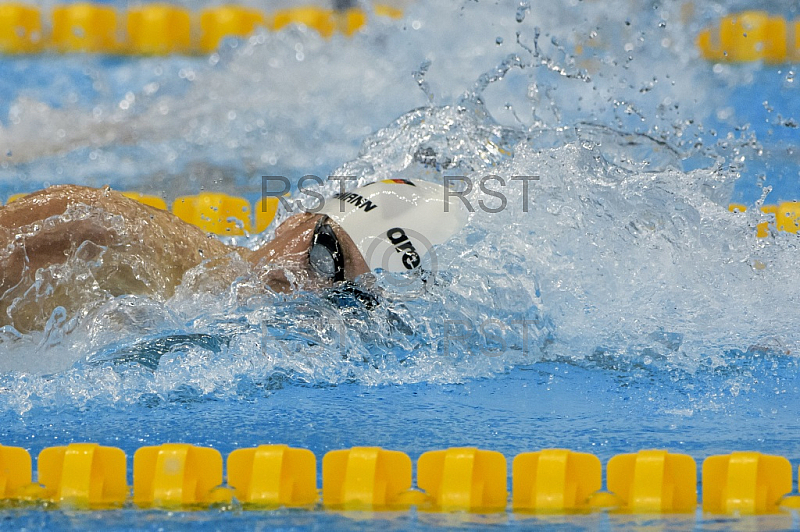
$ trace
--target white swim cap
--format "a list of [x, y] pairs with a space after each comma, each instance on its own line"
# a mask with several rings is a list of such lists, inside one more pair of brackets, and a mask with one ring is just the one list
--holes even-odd
[[424, 181], [410, 181], [402, 179], [389, 179], [364, 186], [343, 194], [338, 194], [324, 204], [319, 212], [327, 215], [346, 231], [361, 253], [370, 269], [381, 269], [393, 272], [403, 272], [419, 268], [423, 258], [431, 252], [433, 246], [444, 243], [467, 223], [467, 213], [462, 201], [442, 185]]

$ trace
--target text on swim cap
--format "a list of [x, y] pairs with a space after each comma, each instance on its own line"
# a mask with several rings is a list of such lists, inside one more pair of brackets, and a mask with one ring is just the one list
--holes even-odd
[[358, 208], [362, 208], [366, 213], [373, 209], [377, 208], [377, 204], [375, 204], [371, 201], [366, 199], [359, 194], [352, 192], [342, 194], [338, 193], [333, 196], [343, 202], [346, 201], [351, 204], [355, 205]]
[[418, 267], [420, 263], [420, 258], [418, 253], [411, 242], [408, 238], [404, 230], [400, 228], [392, 228], [386, 232], [388, 238], [395, 247], [396, 252], [403, 254], [401, 259], [404, 266], [409, 270]]

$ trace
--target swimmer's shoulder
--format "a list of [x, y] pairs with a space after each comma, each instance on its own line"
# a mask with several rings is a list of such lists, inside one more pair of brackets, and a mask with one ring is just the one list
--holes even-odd
[[163, 211], [139, 203], [108, 187], [98, 188], [68, 184], [50, 186], [22, 197], [0, 209], [0, 225], [10, 229], [22, 227], [50, 217], [64, 213], [70, 205], [82, 204], [98, 207], [115, 214], [129, 215], [141, 211], [159, 215]]
[[22, 197], [0, 208], [0, 226], [11, 229], [22, 227], [64, 212], [70, 203], [83, 200], [88, 201], [94, 194], [91, 188], [73, 185], [54, 185]]

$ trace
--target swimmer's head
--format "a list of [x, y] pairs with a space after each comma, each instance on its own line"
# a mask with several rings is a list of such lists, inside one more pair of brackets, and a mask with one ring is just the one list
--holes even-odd
[[[401, 179], [389, 179], [370, 184], [342, 194], [338, 194], [326, 202], [318, 212], [324, 216], [321, 220], [332, 220], [349, 236], [369, 269], [393, 272], [404, 272], [420, 269], [424, 258], [431, 253], [433, 247], [445, 242], [466, 224], [467, 214], [462, 203], [455, 194], [448, 194], [448, 190], [442, 185], [423, 181], [412, 181]], [[323, 247], [331, 240], [323, 233], [317, 243], [315, 230], [315, 238], [309, 253], [311, 267], [325, 272], [336, 271], [337, 255], [333, 249]]]
[[305, 286], [324, 288], [352, 281], [361, 274], [379, 269], [391, 272], [405, 272], [420, 269], [434, 246], [443, 243], [465, 225], [467, 214], [461, 201], [441, 185], [427, 182], [392, 179], [366, 185], [328, 200], [318, 212], [305, 212], [290, 217], [277, 229], [275, 239], [254, 254], [256, 261], [283, 265], [278, 269], [271, 268], [267, 283], [283, 292], [292, 288], [282, 269], [288, 270]]

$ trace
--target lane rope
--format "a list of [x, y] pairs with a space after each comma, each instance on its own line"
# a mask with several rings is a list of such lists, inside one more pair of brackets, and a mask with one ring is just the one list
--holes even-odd
[[231, 37], [245, 38], [261, 27], [271, 31], [277, 31], [291, 24], [301, 25], [317, 32], [326, 39], [337, 33], [350, 37], [366, 25], [370, 15], [396, 19], [403, 17], [402, 10], [388, 5], [378, 4], [372, 6], [370, 13], [360, 8], [350, 8], [341, 11], [310, 5], [289, 8], [268, 12], [245, 6], [232, 4], [209, 8], [194, 12], [182, 7], [163, 3], [154, 3], [119, 11], [111, 6], [86, 2], [55, 5], [48, 15], [36, 7], [21, 2], [0, 3], [0, 54], [26, 54], [46, 52], [69, 53], [73, 52], [124, 55], [207, 54], [215, 51], [223, 39]]
[[[358, 447], [327, 452], [322, 459], [322, 490], [318, 490], [316, 456], [309, 450], [274, 444], [233, 450], [225, 460], [227, 476], [223, 477], [223, 457], [217, 449], [177, 443], [137, 448], [133, 457], [133, 486], [126, 485], [128, 458], [121, 449], [87, 442], [43, 448], [37, 459], [37, 482], [32, 482], [32, 458], [25, 448], [0, 446], [0, 498], [5, 504], [48, 503], [79, 509], [144, 508], [205, 509], [238, 503], [245, 509], [269, 509], [291, 507], [373, 511], [417, 509], [421, 511], [486, 513], [519, 512], [569, 513], [611, 510], [627, 513], [694, 513], [698, 507], [697, 462], [690, 456], [658, 449], [613, 456], [606, 465], [606, 490], [602, 489], [602, 465], [596, 455], [561, 449], [549, 449], [518, 454], [512, 461], [512, 491], [509, 499], [506, 456], [495, 451], [464, 447], [424, 452], [416, 462], [416, 486], [412, 482], [412, 461], [406, 453], [374, 447]], [[736, 452], [708, 457], [702, 463], [702, 511], [713, 514], [762, 514], [800, 508], [800, 497], [792, 492], [792, 466], [785, 457], [753, 452]]]

